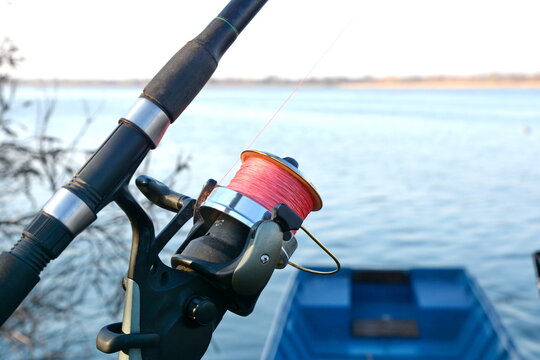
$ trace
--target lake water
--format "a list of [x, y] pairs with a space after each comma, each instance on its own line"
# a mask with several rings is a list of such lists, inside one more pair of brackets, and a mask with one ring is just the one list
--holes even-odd
[[[305, 225], [333, 250], [345, 266], [397, 268], [420, 266], [464, 266], [476, 277], [499, 313], [521, 352], [529, 359], [540, 358], [540, 300], [536, 289], [531, 253], [540, 247], [540, 90], [351, 90], [305, 88], [298, 92], [261, 137], [254, 148], [297, 159], [304, 174], [317, 187], [324, 201], [323, 209], [309, 216]], [[149, 175], [160, 178], [170, 171], [179, 152], [189, 159], [190, 169], [177, 180], [177, 190], [195, 197], [208, 177], [220, 180], [291, 90], [283, 88], [210, 88], [205, 90], [170, 128], [159, 148], [152, 153], [153, 162]], [[51, 126], [55, 134], [73, 134], [84, 119], [86, 106], [97, 120], [83, 142], [86, 148], [95, 148], [103, 141], [138, 96], [140, 88], [64, 88], [57, 91], [58, 104]], [[248, 319], [228, 314], [216, 332], [205, 360], [255, 359], [259, 356], [291, 269], [276, 272], [260, 299], [254, 313]], [[304, 264], [332, 264], [306, 237], [300, 235], [298, 249], [292, 260]], [[42, 97], [43, 89], [22, 88], [18, 99]], [[96, 352], [96, 358], [112, 358]]]

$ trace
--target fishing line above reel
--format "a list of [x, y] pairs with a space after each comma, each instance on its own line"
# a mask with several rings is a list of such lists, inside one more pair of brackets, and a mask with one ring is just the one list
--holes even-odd
[[[316, 190], [299, 171], [295, 160], [257, 151], [244, 151], [242, 157], [243, 165], [227, 187], [217, 185], [216, 180], [209, 180], [196, 200], [173, 191], [159, 181], [144, 175], [136, 179], [137, 188], [153, 203], [176, 214], [160, 233], [155, 237], [152, 221], [125, 187], [115, 200], [129, 218], [134, 233], [128, 272], [123, 284], [126, 291], [123, 321], [103, 328], [97, 336], [97, 349], [107, 353], [120, 352], [119, 359], [200, 359], [208, 347], [213, 332], [227, 310], [245, 317], [252, 312], [259, 296], [275, 269], [285, 268], [298, 245], [294, 235], [309, 212], [321, 209], [322, 202]], [[192, 217], [194, 223], [185, 240], [172, 257], [170, 268], [160, 260], [159, 253], [170, 240]]]

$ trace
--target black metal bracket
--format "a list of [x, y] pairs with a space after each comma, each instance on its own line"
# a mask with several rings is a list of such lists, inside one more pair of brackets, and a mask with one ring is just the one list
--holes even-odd
[[[132, 351], [140, 351], [143, 360], [186, 359], [200, 359], [208, 347], [213, 332], [226, 310], [226, 303], [218, 290], [214, 289], [205, 279], [193, 272], [169, 268], [159, 259], [159, 253], [174, 235], [193, 215], [195, 200], [187, 197], [183, 197], [182, 206], [167, 226], [155, 238], [152, 221], [125, 187], [118, 194], [115, 200], [128, 217], [132, 227], [132, 246], [129, 266], [126, 282], [130, 285], [126, 292], [126, 306], [130, 309], [124, 312], [124, 330], [121, 323], [111, 324], [102, 328], [98, 335], [96, 343], [98, 349], [106, 353], [123, 351], [128, 354]], [[205, 326], [185, 315], [190, 312], [189, 305], [193, 299], [201, 297], [210, 299], [216, 310], [212, 319], [207, 319]]]
[[160, 339], [158, 334], [124, 334], [122, 331], [122, 322], [107, 325], [100, 331], [96, 342], [99, 350], [108, 354], [120, 351], [128, 351], [133, 348], [139, 348], [154, 347], [158, 345]]

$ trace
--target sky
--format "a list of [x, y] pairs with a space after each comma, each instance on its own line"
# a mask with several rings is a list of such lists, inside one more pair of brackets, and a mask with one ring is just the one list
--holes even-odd
[[[270, 76], [295, 79], [302, 78], [317, 64], [310, 77], [391, 77], [445, 75], [469, 75], [498, 73], [527, 74], [540, 73], [540, 48], [538, 39], [540, 35], [540, 0], [489, 1], [483, 0], [270, 0], [224, 56], [215, 74], [216, 78], [264, 78]], [[151, 1], [103, 0], [84, 1], [68, 0], [0, 0], [0, 38], [9, 37], [20, 49], [20, 53], [25, 59], [14, 76], [29, 79], [146, 79], [152, 77], [180, 47], [196, 35], [218, 14], [228, 1], [224, 0], [155, 0]]]

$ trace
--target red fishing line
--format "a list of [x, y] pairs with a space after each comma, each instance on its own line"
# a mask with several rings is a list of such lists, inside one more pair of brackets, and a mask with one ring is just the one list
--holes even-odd
[[315, 200], [306, 185], [304, 184], [287, 170], [286, 165], [280, 166], [272, 161], [256, 156], [246, 158], [241, 167], [227, 187], [232, 190], [239, 192], [257, 202], [267, 209], [271, 211], [275, 205], [284, 203], [288, 206], [304, 220], [310, 212], [319, 209], [314, 209], [315, 205]]
[[[321, 61], [324, 59], [346, 30], [348, 26], [352, 23], [352, 18], [343, 28], [318, 59], [312, 66], [302, 79], [297, 82], [294, 88], [287, 97], [281, 104], [278, 108], [267, 121], [254, 137], [250, 143], [246, 146], [246, 150], [247, 149], [251, 148], [285, 106], [302, 86]], [[221, 184], [224, 180], [229, 174], [237, 165], [239, 160], [236, 160], [217, 184]]]
[[[243, 164], [230, 182], [227, 188], [250, 198], [271, 212], [276, 205], [285, 204], [304, 220], [311, 211], [316, 211], [322, 208], [322, 200], [313, 186], [304, 178], [295, 165], [288, 161], [267, 153], [254, 150], [247, 150], [242, 153], [241, 157]], [[312, 234], [305, 227], [300, 228], [326, 253], [336, 262], [336, 269], [329, 271], [320, 271], [306, 268], [288, 261], [291, 266], [310, 273], [322, 275], [329, 275], [339, 272], [341, 266], [339, 260]], [[291, 232], [295, 234], [296, 230]]]

